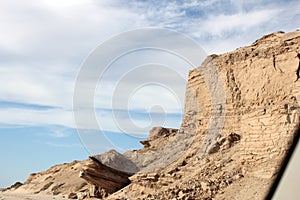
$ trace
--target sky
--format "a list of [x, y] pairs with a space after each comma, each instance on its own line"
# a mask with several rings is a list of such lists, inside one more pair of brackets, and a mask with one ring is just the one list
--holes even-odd
[[[115, 60], [97, 83], [94, 98], [94, 112], [101, 126], [100, 130], [86, 126], [79, 131], [73, 112], [74, 91], [78, 74], [87, 59], [98, 46], [127, 31], [150, 27], [167, 29], [185, 35], [198, 43], [207, 54], [220, 54], [250, 44], [264, 35], [278, 31], [294, 31], [299, 28], [300, 14], [300, 2], [296, 0], [272, 0], [259, 1], [225, 0], [149, 1], [135, 0], [131, 1], [105, 0], [0, 0], [0, 155], [2, 159], [0, 167], [0, 187], [6, 187], [17, 181], [25, 181], [30, 173], [45, 170], [55, 164], [87, 159], [90, 154], [102, 153], [112, 147], [122, 152], [127, 150], [141, 148], [139, 141], [146, 138], [150, 127], [160, 125], [177, 128], [180, 126], [184, 103], [184, 93], [188, 70], [193, 67], [179, 57], [155, 50], [143, 50], [130, 53]], [[112, 145], [107, 147], [98, 140], [99, 130]], [[121, 90], [116, 93], [114, 89], [119, 85], [127, 85], [132, 91]], [[128, 42], [139, 42], [144, 37], [137, 37]], [[147, 39], [155, 39], [157, 35]], [[160, 72], [156, 73], [158, 65]]]

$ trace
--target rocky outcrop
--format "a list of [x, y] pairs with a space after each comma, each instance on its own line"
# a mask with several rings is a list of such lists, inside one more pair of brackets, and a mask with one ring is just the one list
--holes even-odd
[[140, 170], [136, 163], [135, 163], [122, 154], [114, 150], [109, 150], [111, 151], [105, 152], [105, 153], [93, 156], [91, 156], [107, 166], [120, 171], [127, 172], [130, 174], [133, 174], [139, 171]]
[[[96, 186], [96, 190], [101, 189], [99, 190], [104, 190], [106, 194], [109, 194], [114, 192], [126, 186], [130, 183], [129, 177], [133, 175], [133, 173], [130, 173], [122, 171], [109, 167], [106, 165], [102, 164], [99, 160], [94, 157], [89, 157], [89, 159], [87, 163], [86, 163], [81, 171], [79, 176], [91, 184], [95, 186]], [[95, 197], [103, 197], [103, 195], [101, 194], [95, 194], [95, 192], [93, 192]]]
[[166, 166], [170, 164], [180, 157], [182, 152], [189, 147], [185, 143], [184, 137], [187, 139], [187, 135], [182, 134], [178, 133], [178, 129], [167, 128], [161, 127], [153, 127], [150, 131], [149, 138], [145, 141], [141, 141], [144, 146], [142, 149], [133, 151], [128, 151], [124, 153], [125, 157], [135, 163], [139, 168], [141, 172], [153, 172]]

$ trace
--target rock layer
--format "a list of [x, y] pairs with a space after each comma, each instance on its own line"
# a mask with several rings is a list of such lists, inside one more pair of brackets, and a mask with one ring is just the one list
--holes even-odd
[[84, 179], [91, 184], [96, 186], [104, 190], [108, 193], [112, 193], [126, 186], [130, 183], [129, 177], [133, 175], [133, 173], [130, 173], [114, 169], [103, 164], [98, 160], [94, 157], [90, 157], [88, 161], [82, 169], [79, 176]]

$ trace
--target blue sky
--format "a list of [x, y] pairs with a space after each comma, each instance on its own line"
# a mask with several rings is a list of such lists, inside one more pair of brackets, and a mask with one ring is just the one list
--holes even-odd
[[[183, 1], [147, 1], [137, 0], [133, 1], [103, 0], [99, 1], [93, 0], [1, 0], [0, 5], [0, 116], [0, 149], [2, 161], [0, 167], [0, 187], [5, 187], [17, 181], [23, 181], [28, 177], [29, 173], [44, 170], [54, 164], [86, 159], [90, 153], [100, 153], [111, 147], [99, 145], [97, 141], [97, 130], [88, 130], [90, 135], [78, 136], [72, 110], [72, 104], [75, 81], [81, 65], [91, 51], [104, 41], [121, 32], [144, 27], [153, 27], [166, 28], [183, 33], [197, 41], [208, 54], [230, 51], [242, 46], [251, 44], [256, 39], [266, 34], [277, 31], [293, 31], [299, 28], [300, 14], [300, 4], [299, 0], [289, 1], [270, 0], [264, 1], [221, 0], [199, 1], [195, 0]], [[138, 90], [128, 99], [117, 99], [121, 102], [128, 101], [128, 108], [119, 107], [115, 111], [122, 123], [126, 124], [129, 116], [136, 125], [144, 128], [140, 133], [137, 129], [128, 129], [131, 134], [125, 134], [114, 124], [111, 103], [112, 82], [118, 80], [127, 65], [148, 63], [153, 59], [167, 66], [178, 67], [177, 71], [183, 78], [181, 82], [174, 81], [177, 75], [147, 73], [155, 79], [166, 79], [184, 95], [187, 72], [186, 63], [162, 52], [144, 52], [131, 55], [114, 63], [113, 69], [108, 76], [103, 78], [104, 83], [98, 87], [95, 98], [96, 115], [103, 125], [102, 129], [113, 145], [120, 150], [133, 149], [141, 147], [138, 141], [146, 137], [152, 121], [158, 119], [156, 125], [163, 125], [171, 127], [179, 127], [183, 107], [171, 92], [154, 84]], [[82, 144], [81, 139], [90, 141], [91, 147]]]

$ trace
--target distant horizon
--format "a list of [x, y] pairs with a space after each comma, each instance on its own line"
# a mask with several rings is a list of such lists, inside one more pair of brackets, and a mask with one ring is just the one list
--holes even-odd
[[[18, 181], [23, 182], [27, 179], [30, 173], [44, 171], [54, 165], [87, 159], [90, 153], [83, 144], [78, 134], [73, 114], [73, 97], [76, 78], [84, 61], [96, 47], [112, 37], [125, 31], [146, 27], [152, 27], [169, 29], [186, 35], [199, 43], [208, 54], [221, 54], [250, 44], [265, 35], [280, 31], [289, 32], [299, 29], [298, 25], [300, 4], [297, 0], [283, 1], [234, 1], [230, 0], [220, 1], [203, 1], [197, 0], [177, 1], [146, 2], [138, 0], [125, 2], [104, 0], [100, 2], [89, 0], [43, 1], [27, 0], [20, 2], [15, 0], [9, 1], [0, 1], [0, 24], [3, 30], [0, 40], [0, 69], [1, 75], [0, 94], [0, 150], [2, 159], [0, 168], [1, 174], [0, 188], [6, 188]], [[147, 51], [141, 53], [137, 52], [132, 54], [132, 58], [116, 61], [114, 68], [107, 77], [103, 78], [104, 84], [95, 91], [95, 113], [103, 125], [102, 130], [117, 149], [123, 151], [142, 148], [139, 140], [146, 138], [148, 134], [147, 129], [152, 120], [163, 117], [167, 118], [163, 125], [174, 128], [179, 128], [182, 117], [182, 105], [178, 105], [177, 99], [172, 97], [167, 91], [154, 85], [140, 90], [127, 100], [130, 110], [123, 107], [112, 108], [111, 99], [112, 83], [118, 83], [126, 65], [131, 65], [132, 60], [136, 59], [134, 64], [139, 65], [145, 61], [151, 62], [149, 55], [158, 60], [164, 60], [171, 69], [179, 68], [180, 75], [186, 78], [188, 69], [180, 71], [187, 64], [164, 53]], [[128, 119], [124, 115], [129, 115], [134, 124], [143, 128], [144, 132], [138, 132], [139, 129], [130, 129], [130, 135], [124, 134], [113, 118], [114, 114], [118, 115], [125, 125]], [[184, 94], [185, 85], [180, 84], [176, 85], [174, 80], [168, 75], [149, 74], [146, 75], [173, 82], [175, 87]], [[104, 146], [95, 148], [95, 153], [102, 153], [110, 147]], [[131, 84], [143, 78], [142, 75], [125, 83]], [[154, 105], [163, 105], [164, 111], [152, 109]], [[97, 129], [91, 129], [90, 132], [97, 132]], [[156, 95], [160, 97], [149, 98]], [[94, 141], [96, 146], [99, 141]]]

